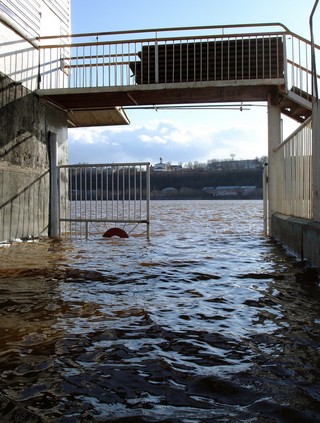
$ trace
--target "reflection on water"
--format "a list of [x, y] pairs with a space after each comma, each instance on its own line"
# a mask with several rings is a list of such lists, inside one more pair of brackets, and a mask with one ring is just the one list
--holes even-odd
[[319, 310], [320, 296], [317, 272], [285, 254], [284, 250], [264, 237], [262, 231], [262, 202], [238, 201], [162, 202], [151, 203], [152, 217], [151, 242], [142, 237], [104, 239], [100, 238], [80, 242], [43, 240], [32, 243], [18, 243], [0, 250], [0, 366], [0, 421], [47, 422], [284, 422], [318, 422], [320, 418], [320, 314]]

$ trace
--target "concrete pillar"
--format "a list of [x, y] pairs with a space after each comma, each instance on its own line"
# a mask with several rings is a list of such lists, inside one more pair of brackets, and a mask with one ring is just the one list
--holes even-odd
[[268, 202], [268, 215], [267, 217], [268, 235], [272, 236], [271, 217], [273, 213], [277, 211], [276, 208], [277, 178], [277, 168], [275, 159], [274, 148], [278, 146], [281, 143], [282, 139], [281, 114], [281, 110], [279, 106], [272, 105], [269, 97], [268, 106], [268, 184], [267, 188]]
[[49, 228], [48, 232], [49, 236], [54, 238], [59, 236], [59, 200], [58, 177], [57, 162], [58, 164], [57, 149], [57, 134], [49, 131], [49, 142], [50, 178], [50, 198], [49, 221]]
[[313, 179], [313, 218], [315, 222], [320, 222], [320, 101], [319, 101], [313, 105], [312, 122], [312, 157]]

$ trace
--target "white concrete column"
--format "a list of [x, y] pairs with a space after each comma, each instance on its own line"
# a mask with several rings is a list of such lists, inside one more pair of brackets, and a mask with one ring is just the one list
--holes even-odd
[[49, 231], [48, 229], [49, 236], [54, 238], [59, 236], [59, 200], [58, 177], [58, 172], [57, 165], [58, 161], [57, 152], [57, 134], [49, 131], [48, 138], [49, 136], [49, 149], [50, 171], [50, 198], [49, 221]]
[[319, 101], [313, 105], [312, 122], [312, 151], [313, 185], [313, 217], [314, 221], [320, 222], [320, 101]]
[[268, 184], [267, 188], [268, 202], [268, 214], [267, 218], [268, 230], [268, 235], [272, 235], [271, 217], [273, 213], [277, 211], [276, 208], [277, 180], [277, 169], [274, 151], [274, 147], [275, 148], [281, 143], [282, 139], [281, 114], [281, 110], [279, 106], [275, 106], [271, 104], [271, 100], [269, 97], [268, 104]]

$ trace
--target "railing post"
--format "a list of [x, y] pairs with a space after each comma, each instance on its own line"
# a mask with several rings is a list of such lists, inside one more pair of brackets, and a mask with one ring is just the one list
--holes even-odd
[[269, 235], [269, 218], [268, 220], [269, 213], [268, 208], [269, 210], [268, 191], [268, 164], [266, 163], [263, 170], [263, 209], [264, 227], [264, 231], [265, 235]]
[[159, 56], [158, 41], [156, 37], [155, 44], [155, 83], [159, 83]]
[[147, 217], [147, 238], [149, 241], [150, 235], [150, 164], [147, 164], [146, 173], [146, 199]]
[[49, 213], [49, 228], [48, 233], [49, 237], [58, 237], [60, 232], [59, 229], [59, 198], [58, 179], [57, 156], [57, 134], [49, 131], [48, 136], [49, 140], [49, 154], [50, 188]]
[[[287, 54], [287, 36], [285, 35], [283, 35], [283, 61], [284, 77], [284, 81], [285, 93], [288, 93], [288, 73]], [[278, 76], [281, 77], [281, 75]]]

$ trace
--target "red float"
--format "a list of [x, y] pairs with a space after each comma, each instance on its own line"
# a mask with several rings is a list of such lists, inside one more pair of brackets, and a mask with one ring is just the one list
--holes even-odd
[[118, 236], [120, 238], [129, 238], [128, 234], [123, 230], [119, 228], [109, 228], [103, 235], [103, 237], [105, 237], [109, 238], [114, 236]]

